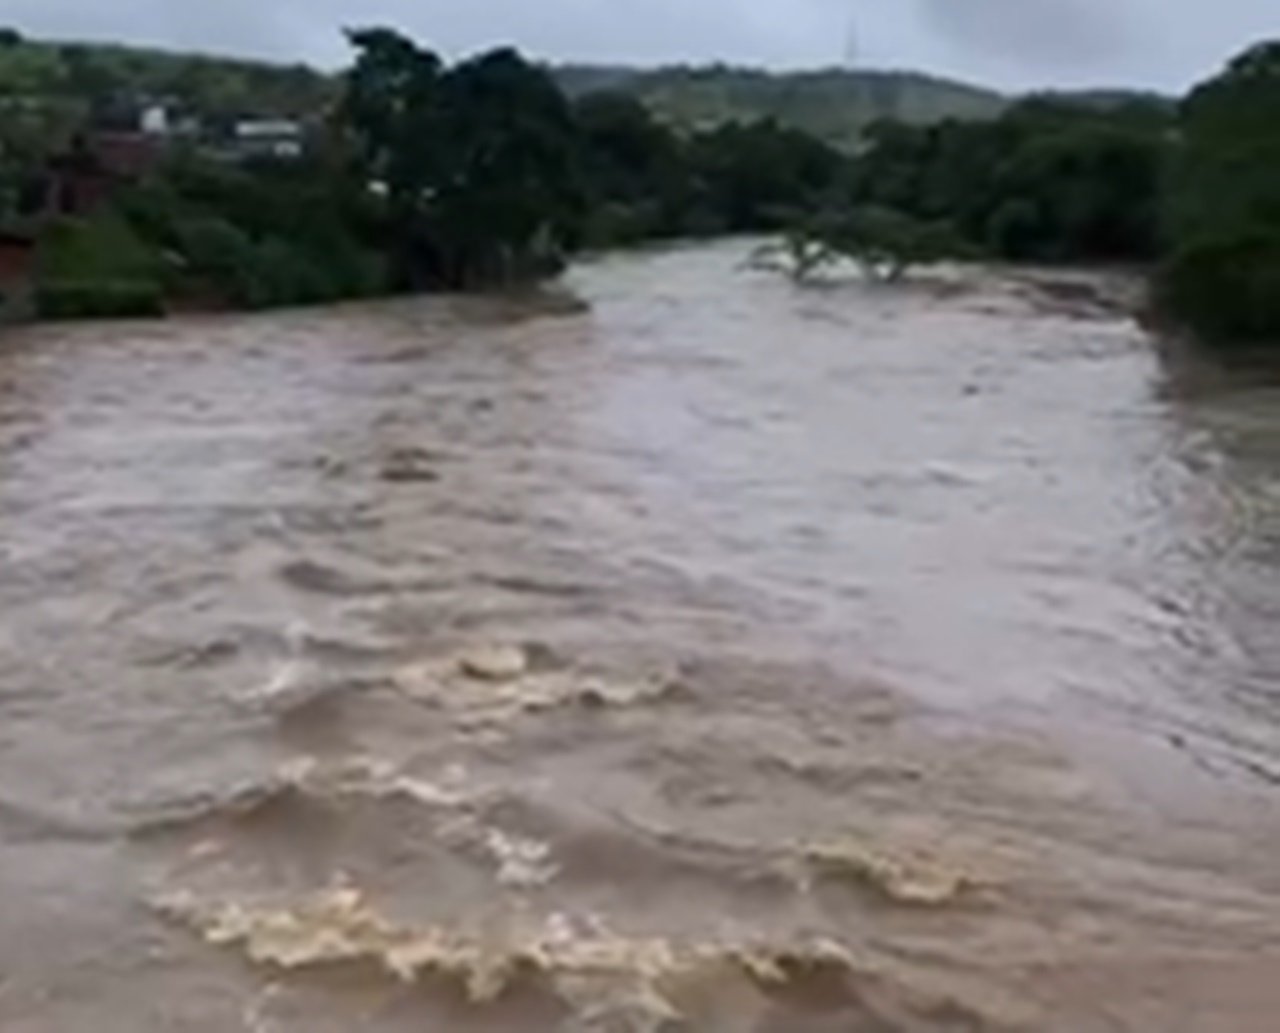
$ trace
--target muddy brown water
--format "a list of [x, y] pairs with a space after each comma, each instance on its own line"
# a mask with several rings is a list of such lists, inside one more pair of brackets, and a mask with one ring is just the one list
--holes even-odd
[[1111, 281], [969, 270], [890, 291], [843, 282], [807, 289], [740, 268], [745, 247], [736, 244], [603, 259], [569, 277], [590, 312], [547, 299], [426, 299], [314, 312], [11, 331], [0, 344], [0, 1029], [7, 1033], [671, 1030], [777, 1033], [972, 1031], [1275, 1033], [1280, 999], [1280, 384], [1261, 375], [1214, 379], [1178, 371], [1105, 296]]

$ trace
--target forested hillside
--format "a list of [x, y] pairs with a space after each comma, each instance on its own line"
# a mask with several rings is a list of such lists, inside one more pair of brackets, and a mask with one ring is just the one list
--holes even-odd
[[726, 124], [772, 117], [788, 128], [799, 129], [840, 147], [852, 147], [867, 126], [883, 118], [923, 125], [949, 119], [987, 119], [999, 115], [1010, 101], [994, 91], [915, 73], [831, 69], [808, 72], [778, 73], [718, 66], [661, 69], [649, 71], [611, 67], [571, 66], [557, 70], [557, 77], [568, 94], [575, 95], [602, 89], [622, 90], [641, 100], [664, 122], [683, 131], [704, 130]]
[[25, 40], [12, 30], [0, 30], [0, 98], [53, 101], [92, 106], [106, 111], [111, 105], [145, 98], [175, 102], [196, 116], [216, 121], [250, 112], [266, 115], [301, 117], [323, 109], [338, 93], [334, 78], [300, 64], [280, 65], [221, 57], [178, 53], [120, 45]]
[[[647, 70], [627, 67], [571, 65], [553, 69], [554, 77], [571, 98], [605, 89], [624, 91], [645, 103], [661, 121], [685, 133], [768, 117], [842, 147], [852, 146], [867, 125], [885, 118], [921, 125], [949, 118], [976, 119], [995, 117], [1007, 106], [1007, 99], [992, 91], [915, 73], [833, 70], [783, 73], [715, 66]], [[103, 108], [140, 98], [164, 99], [180, 104], [196, 117], [216, 123], [244, 114], [302, 117], [325, 110], [340, 89], [335, 77], [300, 64], [284, 65], [115, 45], [28, 41], [10, 33], [0, 45], [0, 95], [51, 98]]]

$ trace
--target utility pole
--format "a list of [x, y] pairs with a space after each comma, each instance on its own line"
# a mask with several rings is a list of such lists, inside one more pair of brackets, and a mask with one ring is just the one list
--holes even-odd
[[859, 64], [861, 55], [861, 41], [858, 29], [856, 10], [851, 10], [848, 25], [845, 42], [844, 63], [845, 67], [850, 70], [856, 70]]

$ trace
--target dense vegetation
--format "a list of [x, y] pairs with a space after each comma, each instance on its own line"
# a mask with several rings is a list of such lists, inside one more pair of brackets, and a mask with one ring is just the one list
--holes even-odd
[[385, 185], [385, 234], [398, 286], [416, 286], [434, 282], [457, 288], [524, 278], [558, 270], [560, 256], [581, 213], [581, 193], [576, 167], [576, 128], [569, 103], [547, 75], [510, 50], [498, 50], [447, 68], [434, 54], [389, 31], [371, 30], [351, 36], [359, 54], [338, 119], [351, 144], [362, 178]]
[[261, 162], [241, 168], [182, 155], [165, 166], [162, 172], [120, 193], [118, 208], [143, 246], [167, 258], [159, 265], [165, 294], [180, 304], [227, 304], [247, 308], [313, 303], [378, 294], [388, 289], [387, 262], [377, 235], [377, 212], [353, 178], [324, 168], [318, 159], [302, 162]]
[[94, 316], [154, 316], [163, 312], [162, 280], [159, 255], [144, 244], [124, 219], [114, 212], [105, 212], [85, 220], [57, 219], [46, 229], [40, 245], [37, 303], [40, 312], [49, 318], [76, 318]]
[[893, 208], [921, 218], [950, 220], [963, 237], [990, 254], [1014, 260], [1059, 261], [1096, 260], [1148, 260], [1158, 252], [1160, 232], [1159, 192], [1174, 122], [1164, 107], [1139, 104], [1109, 110], [1034, 99], [1015, 106], [997, 120], [977, 123], [949, 123], [923, 129], [882, 122], [870, 131], [870, 145], [855, 168], [855, 194], [860, 201]]
[[1221, 341], [1280, 343], [1280, 43], [1260, 45], [1234, 61], [1223, 75], [1194, 91], [1183, 106], [1182, 138], [1166, 203], [1172, 249], [1161, 274], [1161, 294], [1167, 307], [1209, 338]]
[[[833, 73], [804, 77], [673, 71], [638, 77], [624, 70], [578, 69], [555, 76], [506, 49], [453, 64], [387, 29], [353, 32], [354, 66], [336, 80], [309, 71], [107, 48], [29, 44], [0, 33], [0, 219], [22, 220], [49, 155], [67, 151], [78, 127], [113, 127], [118, 112], [161, 99], [188, 115], [199, 131], [168, 140], [164, 162], [115, 186], [106, 209], [41, 221], [36, 300], [47, 315], [144, 313], [180, 303], [255, 306], [313, 302], [396, 290], [481, 287], [553, 274], [572, 251], [664, 238], [777, 231], [784, 242], [772, 255], [806, 276], [838, 256], [853, 257], [878, 279], [897, 280], [914, 264], [951, 256], [1046, 262], [1117, 261], [1156, 265], [1164, 305], [1212, 340], [1280, 338], [1280, 44], [1259, 46], [1179, 106], [1133, 95], [1040, 96], [1009, 104], [997, 98], [984, 118], [951, 118], [919, 125], [902, 89], [934, 81]], [[307, 146], [301, 157], [230, 159], [215, 146], [243, 116], [296, 116], [305, 125]], [[892, 109], [903, 118], [878, 120], [845, 148], [796, 127], [800, 109], [835, 111], [852, 81], [883, 91], [879, 100], [840, 117]], [[717, 95], [712, 114], [666, 111], [660, 93], [675, 83], [683, 96]], [[777, 118], [739, 117], [771, 109]], [[828, 98], [805, 108], [801, 96]]]
[[[790, 209], [810, 207], [836, 193], [848, 170], [848, 159], [821, 141], [771, 122], [730, 124], [687, 136], [673, 131], [630, 95], [601, 93], [570, 101], [547, 71], [507, 49], [448, 66], [439, 56], [386, 29], [352, 33], [356, 61], [335, 90], [306, 98], [307, 82], [291, 98], [303, 107], [327, 95], [328, 104], [310, 112], [307, 152], [299, 158], [228, 161], [217, 151], [221, 122], [202, 123], [203, 133], [172, 142], [163, 165], [116, 188], [107, 223], [154, 257], [126, 292], [98, 240], [103, 219], [58, 219], [47, 232], [73, 242], [56, 248], [82, 256], [67, 273], [42, 260], [39, 279], [60, 284], [37, 292], [44, 312], [57, 315], [92, 311], [96, 292], [104, 314], [151, 307], [140, 300], [160, 294], [174, 301], [259, 306], [308, 302], [391, 290], [474, 287], [533, 278], [558, 270], [570, 251], [658, 238], [764, 230], [782, 226]], [[32, 146], [0, 146], [0, 216], [23, 216], [23, 196], [45, 197], [48, 190], [24, 188], [49, 154], [75, 148], [72, 116], [32, 129]], [[15, 108], [45, 115], [89, 106], [59, 72], [29, 77], [23, 89], [51, 92], [9, 94]], [[38, 65], [60, 62], [60, 48], [22, 46]], [[184, 93], [183, 110], [209, 116], [206, 96]], [[97, 293], [88, 268], [94, 255], [104, 257]], [[259, 66], [218, 66], [233, 80]], [[230, 120], [261, 108], [216, 108]], [[144, 91], [122, 99], [137, 106], [156, 97]], [[103, 122], [82, 114], [80, 125], [101, 127]]]
[[580, 166], [587, 193], [587, 216], [581, 229], [584, 243], [600, 246], [659, 237], [698, 236], [771, 230], [785, 226], [794, 210], [813, 210], [840, 194], [849, 176], [849, 160], [838, 151], [810, 136], [769, 121], [728, 125], [687, 137], [667, 129], [637, 100], [623, 93], [597, 93], [580, 99], [575, 110], [580, 136]]
[[861, 267], [864, 277], [871, 282], [897, 283], [914, 267], [946, 260], [977, 257], [980, 253], [960, 237], [952, 224], [944, 220], [923, 220], [897, 209], [865, 204], [833, 212], [798, 217], [781, 235], [780, 240], [757, 249], [750, 262], [756, 267], [780, 270], [802, 283], [825, 269], [849, 260]]
[[323, 110], [336, 94], [337, 82], [331, 77], [302, 65], [289, 66], [106, 44], [56, 43], [25, 40], [12, 31], [0, 41], [0, 97], [57, 102], [108, 122], [139, 97], [174, 100], [184, 113], [200, 118], [205, 124], [222, 127], [246, 112], [282, 117], [307, 117]]

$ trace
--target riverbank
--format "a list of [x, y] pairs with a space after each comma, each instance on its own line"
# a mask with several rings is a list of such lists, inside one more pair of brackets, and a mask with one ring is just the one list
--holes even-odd
[[[1023, 289], [1045, 314], [1088, 318], [1106, 315], [1152, 321], [1149, 280], [1153, 270], [1137, 266], [979, 262], [948, 261], [914, 268], [905, 282], [867, 285], [885, 291], [916, 288], [936, 291], [942, 296], [967, 290], [993, 275]], [[87, 319], [162, 319], [219, 315], [249, 314], [262, 309], [246, 309], [213, 292], [193, 292], [165, 301], [157, 311], [150, 302], [139, 311], [91, 316], [41, 316], [31, 283], [10, 289], [8, 301], [0, 294], [0, 325], [71, 322]], [[574, 295], [562, 276], [549, 279], [490, 285], [472, 292], [476, 298], [565, 315], [584, 310], [587, 303]], [[717, 239], [654, 240], [620, 248], [592, 250], [575, 260], [579, 268], [633, 257], [641, 259], [667, 253], [703, 248], [742, 248], [749, 254], [771, 240], [756, 234]], [[456, 292], [427, 290], [419, 292], [362, 293], [270, 308], [266, 311], [314, 310], [356, 302], [388, 303], [456, 296]], [[862, 280], [862, 274], [850, 263], [831, 271], [813, 286], [819, 289]], [[738, 272], [760, 274], [746, 260]]]

